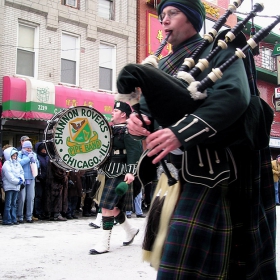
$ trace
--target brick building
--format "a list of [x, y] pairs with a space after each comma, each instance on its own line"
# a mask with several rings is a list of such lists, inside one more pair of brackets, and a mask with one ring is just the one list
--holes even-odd
[[113, 103], [112, 93], [116, 92], [115, 80], [117, 74], [124, 65], [130, 62], [135, 62], [136, 54], [136, 0], [50, 0], [46, 1], [30, 0], [1, 0], [0, 5], [0, 42], [1, 46], [0, 59], [0, 91], [2, 110], [2, 144], [18, 145], [21, 135], [27, 135], [35, 141], [42, 140], [43, 132], [46, 126], [46, 119], [62, 109], [79, 105], [90, 105], [95, 107], [101, 92], [107, 92], [105, 105], [100, 110], [110, 118]]

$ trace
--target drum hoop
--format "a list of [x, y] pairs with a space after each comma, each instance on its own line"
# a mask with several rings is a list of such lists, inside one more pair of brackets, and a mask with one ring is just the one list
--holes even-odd
[[[107, 160], [110, 155], [112, 149], [113, 141], [113, 135], [111, 127], [104, 115], [97, 110], [91, 107], [83, 106], [75, 106], [77, 107], [73, 107], [65, 109], [57, 113], [49, 120], [46, 128], [44, 133], [46, 139], [46, 135], [51, 128], [52, 131], [53, 141], [53, 150], [55, 154], [59, 159], [57, 160], [52, 160], [53, 163], [57, 166], [67, 171], [75, 170], [76, 171], [81, 170], [85, 171], [93, 169], [96, 169], [103, 164]], [[107, 127], [108, 130], [107, 133], [109, 135], [108, 144], [107, 150], [103, 156], [103, 158], [99, 163], [89, 167], [90, 168], [75, 168], [68, 164], [61, 158], [60, 153], [58, 150], [58, 146], [55, 142], [56, 138], [55, 136], [57, 128], [57, 126], [65, 115], [70, 112], [76, 110], [74, 109], [80, 110], [85, 109], [86, 111], [90, 110], [94, 112], [94, 114], [99, 116], [105, 124], [103, 125]], [[51, 159], [53, 156], [50, 151], [48, 147], [48, 145], [46, 145], [46, 150]], [[65, 166], [63, 166], [59, 165], [57, 161], [59, 161], [63, 162]], [[70, 124], [68, 122], [66, 125]]]

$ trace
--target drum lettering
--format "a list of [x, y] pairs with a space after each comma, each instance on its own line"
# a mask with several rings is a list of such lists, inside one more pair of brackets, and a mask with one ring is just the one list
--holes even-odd
[[55, 133], [55, 137], [58, 138], [59, 138], [63, 139], [62, 134], [63, 133]]
[[61, 127], [58, 126], [56, 129], [57, 130], [61, 133], [63, 133], [64, 128], [66, 124], [62, 122], [62, 123], [57, 124], [59, 125], [63, 124], [63, 126]]
[[103, 119], [99, 124], [100, 128], [102, 132], [108, 131], [108, 127]]
[[96, 115], [95, 118], [94, 118], [97, 123], [99, 123], [101, 117], [99, 116], [101, 115]]
[[94, 119], [95, 115], [93, 110], [90, 110], [82, 109], [82, 116], [88, 117], [92, 117], [90, 118]]
[[68, 154], [65, 154], [63, 157], [63, 161], [66, 162], [69, 166], [76, 167], [77, 160], [73, 158]]
[[63, 140], [61, 139], [55, 139], [55, 143], [56, 145], [61, 144], [63, 144]]
[[68, 112], [68, 117], [71, 119], [75, 118], [73, 117], [78, 117], [79, 115], [77, 109], [75, 109], [73, 110]]
[[81, 145], [76, 145], [72, 147], [71, 148], [70, 146], [68, 150], [69, 154], [74, 155], [81, 153], [85, 153], [84, 152]]
[[100, 154], [104, 156], [105, 156], [108, 150], [109, 146], [109, 144], [107, 145], [102, 144], [102, 146], [100, 150]]

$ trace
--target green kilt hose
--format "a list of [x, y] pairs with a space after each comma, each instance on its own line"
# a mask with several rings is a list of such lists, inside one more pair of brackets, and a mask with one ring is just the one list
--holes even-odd
[[115, 191], [116, 188], [119, 183], [123, 182], [124, 178], [124, 175], [121, 176], [113, 178], [106, 178], [105, 185], [103, 190], [99, 207], [107, 209], [112, 210], [115, 208], [113, 207], [117, 207], [122, 211], [132, 211], [133, 209], [133, 191], [132, 186], [130, 183], [128, 186], [128, 191], [122, 196], [117, 195]]

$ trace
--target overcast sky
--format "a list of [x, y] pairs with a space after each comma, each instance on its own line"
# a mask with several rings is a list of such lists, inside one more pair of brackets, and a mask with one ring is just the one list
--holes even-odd
[[[258, 1], [254, 0], [244, 0], [240, 7], [236, 10], [242, 12], [247, 12], [247, 13], [251, 11], [252, 3], [253, 1], [253, 4], [258, 3], [262, 3], [264, 6], [264, 10], [257, 15], [261, 15], [270, 16], [280, 15], [280, 1], [278, 0], [262, 0]], [[271, 23], [276, 19], [274, 18], [269, 18], [256, 16], [254, 19], [255, 24], [259, 25], [260, 26], [265, 27]], [[278, 23], [278, 24], [273, 30], [274, 33], [280, 34], [280, 23]], [[245, 17], [244, 15], [237, 14], [238, 16]]]

